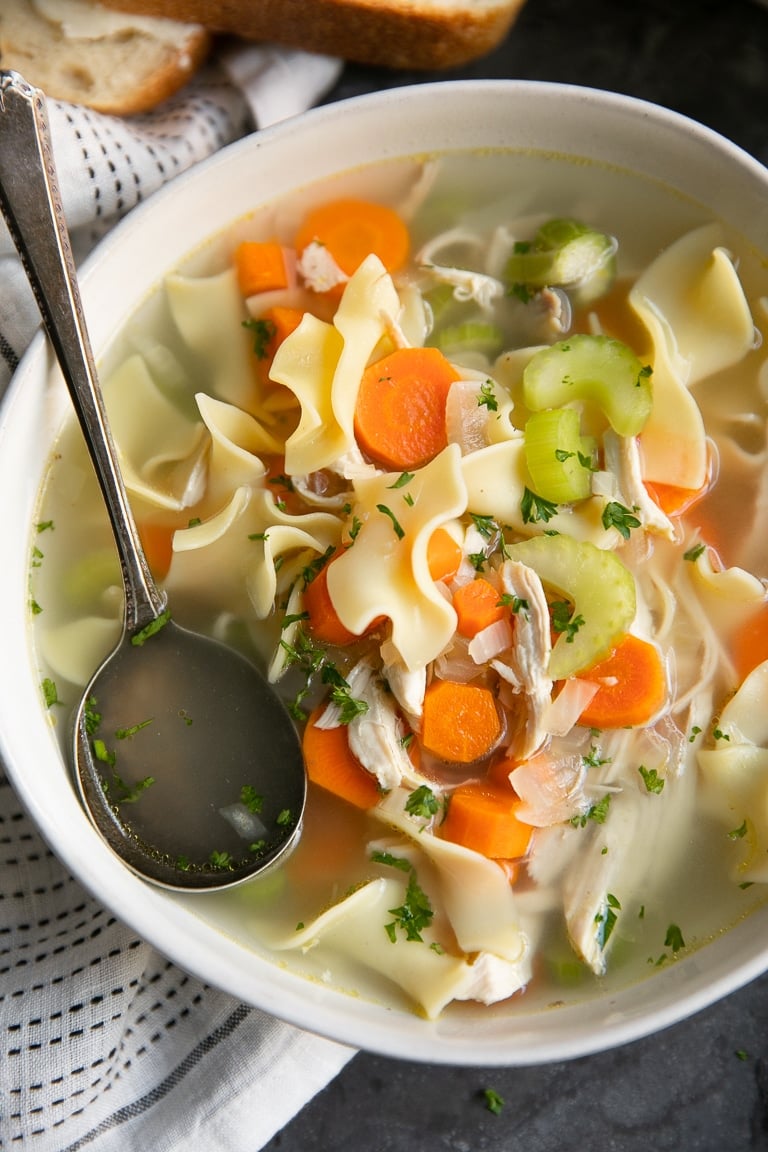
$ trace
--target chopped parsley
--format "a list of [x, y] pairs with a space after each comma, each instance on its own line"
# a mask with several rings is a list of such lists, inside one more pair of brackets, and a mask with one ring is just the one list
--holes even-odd
[[49, 709], [54, 705], [63, 703], [58, 696], [57, 687], [54, 680], [48, 678], [44, 678], [41, 683], [42, 692], [46, 708]]
[[379, 512], [386, 516], [391, 520], [394, 531], [398, 539], [402, 540], [405, 536], [405, 532], [395, 515], [389, 507], [382, 503], [376, 504], [376, 507]]
[[638, 770], [643, 779], [646, 788], [649, 793], [659, 794], [663, 791], [665, 784], [664, 778], [660, 777], [657, 769], [653, 768], [649, 769], [643, 765], [640, 765]]
[[588, 821], [592, 821], [599, 824], [604, 824], [609, 812], [611, 798], [610, 793], [606, 793], [601, 800], [593, 805], [584, 813], [572, 817], [570, 822], [575, 827], [585, 827]]
[[239, 798], [241, 803], [253, 814], [257, 814], [262, 811], [264, 799], [251, 784], [242, 785]]
[[403, 857], [398, 857], [389, 852], [378, 850], [374, 850], [371, 854], [371, 860], [378, 863], [399, 869], [399, 870], [410, 873], [412, 869], [411, 863]]
[[572, 606], [566, 601], [556, 601], [549, 604], [551, 614], [553, 631], [566, 634], [566, 643], [572, 643], [576, 634], [585, 623], [583, 616], [579, 614], [574, 616]]
[[599, 767], [611, 762], [611, 758], [605, 758], [600, 756], [598, 748], [593, 744], [590, 749], [589, 753], [582, 755], [582, 762], [587, 767]]
[[665, 947], [671, 948], [672, 952], [676, 953], [685, 948], [685, 942], [681, 931], [678, 925], [671, 922], [667, 929], [664, 942]]
[[495, 1115], [499, 1115], [502, 1111], [504, 1106], [504, 1100], [493, 1088], [485, 1088], [483, 1094], [487, 1109]]
[[208, 858], [210, 863], [214, 868], [221, 869], [231, 869], [233, 866], [233, 861], [230, 852], [213, 850]]
[[131, 738], [144, 728], [148, 726], [152, 723], [152, 719], [150, 718], [126, 728], [119, 728], [115, 730], [115, 737], [120, 740], [128, 739]]
[[735, 840], [744, 838], [747, 834], [747, 820], [745, 818], [740, 826], [733, 829], [727, 833], [729, 839]]
[[276, 334], [277, 330], [275, 323], [269, 319], [261, 319], [251, 318], [242, 322], [243, 327], [252, 332], [254, 340], [253, 347], [254, 353], [258, 359], [262, 360], [267, 358], [269, 354], [269, 345]]
[[133, 803], [137, 802], [147, 789], [155, 784], [155, 778], [151, 776], [147, 776], [132, 786], [128, 785], [120, 776], [114, 773], [114, 781], [121, 791], [121, 794], [115, 798], [118, 804]]
[[166, 609], [157, 616], [157, 617], [131, 637], [131, 643], [135, 646], [142, 646], [151, 637], [157, 634], [170, 621], [171, 617], [170, 610]]
[[45, 521], [36, 522], [35, 529], [39, 534], [47, 530], [55, 530], [55, 525], [53, 520], [47, 520]]
[[423, 941], [422, 933], [432, 922], [434, 914], [430, 901], [419, 885], [416, 876], [415, 870], [411, 870], [404, 902], [401, 906], [388, 910], [395, 919], [384, 927], [391, 942], [396, 943], [398, 928], [404, 934], [407, 941]]
[[699, 543], [693, 546], [683, 554], [683, 560], [694, 562], [706, 551], [706, 545], [703, 543]]
[[409, 815], [424, 817], [431, 817], [439, 812], [440, 802], [428, 785], [422, 785], [410, 793], [405, 803], [405, 810]]
[[485, 406], [488, 410], [494, 412], [498, 410], [498, 402], [494, 393], [492, 381], [487, 379], [481, 386], [478, 398], [478, 407]]
[[407, 485], [414, 477], [414, 473], [403, 471], [394, 483], [388, 486], [389, 489], [399, 489]]
[[479, 533], [485, 540], [491, 540], [498, 531], [498, 526], [493, 517], [470, 513], [472, 522]]
[[539, 496], [525, 486], [521, 502], [522, 519], [524, 523], [547, 522], [557, 514], [557, 504]]
[[611, 501], [606, 504], [601, 517], [603, 525], [606, 529], [615, 528], [625, 540], [629, 540], [631, 529], [640, 527], [641, 521], [633, 512], [617, 501]]
[[605, 902], [605, 908], [595, 916], [595, 923], [599, 925], [598, 941], [600, 948], [604, 950], [615, 927], [618, 917], [618, 913], [621, 909], [621, 903], [614, 894], [607, 892]]

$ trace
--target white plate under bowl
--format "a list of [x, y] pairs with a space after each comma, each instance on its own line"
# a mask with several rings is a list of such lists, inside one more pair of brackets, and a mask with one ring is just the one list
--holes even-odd
[[[768, 906], [718, 939], [634, 987], [580, 1004], [543, 1011], [493, 1009], [466, 1017], [462, 1012], [434, 1022], [364, 1001], [294, 975], [254, 951], [245, 934], [216, 930], [180, 899], [140, 882], [117, 861], [92, 829], [77, 800], [41, 698], [39, 676], [30, 654], [28, 588], [32, 520], [49, 453], [68, 403], [44, 340], [38, 337], [19, 367], [0, 416], [0, 511], [4, 559], [0, 569], [0, 746], [12, 783], [53, 850], [77, 878], [115, 914], [184, 969], [292, 1023], [352, 1045], [401, 1058], [469, 1065], [520, 1065], [576, 1057], [637, 1038], [676, 1022], [745, 984], [768, 968]], [[590, 89], [531, 82], [477, 81], [400, 88], [321, 108], [233, 145], [181, 177], [131, 213], [100, 246], [82, 273], [83, 296], [96, 356], [156, 283], [211, 233], [309, 181], [379, 159], [458, 148], [529, 148], [589, 158], [639, 172], [695, 198], [711, 213], [732, 222], [760, 249], [768, 251], [768, 172], [739, 148], [687, 119], [645, 103]]]

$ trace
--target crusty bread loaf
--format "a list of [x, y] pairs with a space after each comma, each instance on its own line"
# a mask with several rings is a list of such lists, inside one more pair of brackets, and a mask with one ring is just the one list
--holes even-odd
[[506, 35], [525, 0], [102, 0], [110, 8], [201, 23], [213, 31], [238, 35], [248, 39], [282, 43], [307, 50], [334, 55], [351, 61], [392, 68], [447, 69], [489, 53]]
[[105, 113], [127, 115], [149, 110], [186, 83], [208, 54], [211, 36], [202, 26], [155, 17], [128, 16], [110, 11], [94, 0], [0, 0], [0, 68], [17, 70], [29, 82], [53, 98], [83, 104]]

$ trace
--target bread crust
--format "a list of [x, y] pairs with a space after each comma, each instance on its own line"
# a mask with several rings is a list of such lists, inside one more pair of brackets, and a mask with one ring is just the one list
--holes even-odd
[[456, 67], [491, 52], [505, 37], [526, 0], [462, 0], [454, 4], [415, 0], [101, 0], [109, 8], [146, 15], [155, 15], [203, 24], [213, 32], [233, 34], [247, 39], [281, 43], [310, 51], [329, 54], [360, 63], [397, 69], [411, 68], [436, 70]]
[[146, 30], [130, 30], [87, 39], [67, 35], [62, 27], [39, 16], [25, 0], [3, 0], [0, 4], [0, 67], [17, 71], [31, 84], [42, 89], [48, 97], [87, 106], [101, 113], [124, 116], [147, 112], [172, 95], [188, 81], [206, 59], [212, 42], [212, 35], [201, 26], [180, 26], [178, 40], [155, 40]]

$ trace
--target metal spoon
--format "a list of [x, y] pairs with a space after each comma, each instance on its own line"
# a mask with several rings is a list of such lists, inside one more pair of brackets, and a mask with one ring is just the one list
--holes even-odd
[[86, 810], [103, 838], [132, 871], [164, 887], [189, 891], [229, 887], [264, 870], [290, 849], [299, 837], [306, 792], [306, 778], [298, 735], [288, 713], [259, 671], [235, 650], [176, 626], [168, 617], [165, 595], [155, 585], [139, 540], [109, 428], [88, 336], [56, 176], [44, 96], [14, 72], [0, 72], [0, 207], [23, 262], [85, 436], [114, 532], [125, 583], [125, 622], [122, 641], [88, 684], [76, 716], [72, 752], [75, 775]]

